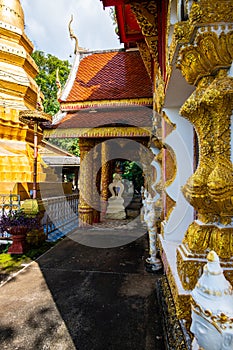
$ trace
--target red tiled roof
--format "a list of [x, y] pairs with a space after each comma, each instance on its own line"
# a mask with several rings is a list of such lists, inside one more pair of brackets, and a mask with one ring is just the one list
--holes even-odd
[[152, 127], [152, 109], [145, 107], [140, 107], [136, 107], [126, 108], [114, 108], [116, 109], [111, 108], [92, 110], [82, 110], [75, 113], [68, 113], [62, 120], [62, 121], [53, 127], [72, 128], [90, 128], [101, 127], [109, 125], [120, 125], [140, 127]]
[[152, 83], [149, 77], [140, 55], [139, 51], [105, 51], [107, 52], [94, 53], [85, 57], [81, 60], [75, 80], [70, 92], [66, 100], [67, 102], [71, 102], [101, 100], [114, 100], [121, 99], [144, 98], [152, 98]]

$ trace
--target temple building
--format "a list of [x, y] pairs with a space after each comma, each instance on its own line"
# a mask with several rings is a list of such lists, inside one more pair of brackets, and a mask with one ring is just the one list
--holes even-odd
[[154, 154], [147, 148], [151, 135], [153, 106], [152, 81], [148, 73], [138, 49], [130, 50], [116, 50], [92, 52], [77, 51], [72, 70], [65, 87], [59, 96], [60, 111], [54, 118], [52, 128], [44, 131], [44, 137], [49, 140], [55, 137], [64, 137], [79, 138], [80, 156], [81, 160], [80, 169], [79, 188], [80, 192], [79, 217], [80, 226], [92, 225], [93, 222], [99, 222], [101, 217], [105, 216], [109, 192], [108, 186], [112, 181], [113, 175], [116, 170], [116, 164], [125, 160], [137, 162], [145, 174], [148, 170]]
[[[162, 212], [159, 242], [161, 256], [174, 303], [177, 317], [189, 331], [191, 309], [190, 300], [190, 292], [195, 286], [200, 275], [208, 253], [212, 249], [218, 254], [225, 277], [233, 284], [233, 254], [232, 245], [233, 234], [232, 217], [233, 172], [232, 163], [232, 153], [233, 70], [232, 66], [233, 52], [232, 40], [233, 34], [233, 2], [229, 0], [222, 1], [160, 0], [146, 1], [102, 0], [104, 7], [115, 6], [117, 28], [120, 38], [126, 49], [138, 48], [153, 83], [153, 126], [151, 139], [157, 149], [155, 160], [161, 170], [161, 177], [153, 179], [161, 193]], [[173, 347], [177, 349], [182, 345], [174, 341]]]
[[[19, 116], [20, 111], [35, 111], [37, 108], [38, 98], [43, 98], [35, 81], [35, 78], [38, 73], [38, 68], [31, 56], [33, 49], [33, 45], [26, 35], [24, 29], [24, 14], [21, 5], [20, 0], [0, 0], [0, 194], [7, 194], [12, 193], [21, 195], [21, 199], [30, 198], [30, 192], [32, 188], [33, 176], [34, 134], [33, 126], [29, 126], [20, 121]], [[47, 145], [42, 142], [42, 130], [39, 128], [38, 137], [38, 142], [39, 152], [37, 168], [37, 179], [38, 183], [49, 183], [48, 189], [54, 187], [53, 185], [57, 180], [57, 175], [52, 167], [45, 163], [39, 153], [44, 153], [47, 148], [51, 149], [52, 145]], [[67, 156], [66, 152], [54, 148], [53, 153], [59, 156]]]
[[[76, 38], [75, 58], [71, 72], [65, 87], [59, 92], [60, 112], [54, 116], [52, 126], [44, 131], [45, 142], [56, 137], [79, 138], [81, 168], [78, 185], [80, 190], [79, 219], [80, 226], [86, 227], [100, 221], [104, 216], [109, 195], [108, 188], [118, 164], [125, 160], [135, 161], [141, 166], [144, 176], [144, 187], [151, 196], [158, 195], [157, 205], [160, 214], [157, 218], [160, 233], [158, 239], [160, 255], [167, 278], [161, 286], [161, 291], [168, 310], [174, 309], [173, 320], [177, 318], [179, 327], [173, 327], [172, 332], [167, 331], [171, 349], [186, 349], [191, 321], [191, 293], [200, 277], [205, 264], [211, 269], [212, 250], [218, 255], [221, 268], [226, 279], [233, 285], [233, 227], [232, 223], [233, 173], [232, 163], [233, 155], [232, 119], [233, 101], [233, 0], [150, 0], [146, 1], [114, 0], [101, 0], [104, 7], [114, 6], [117, 31], [125, 49], [90, 52], [80, 49]], [[38, 96], [38, 88], [34, 81], [37, 69], [30, 56], [33, 48], [24, 31], [23, 13], [19, 0], [0, 0], [0, 134], [0, 169], [1, 191], [12, 189], [16, 182], [27, 183], [32, 181], [32, 165], [31, 158], [33, 130], [19, 121], [18, 114], [20, 110], [28, 109], [35, 110]], [[45, 163], [39, 159], [39, 181], [54, 180], [55, 173], [47, 174]], [[223, 315], [220, 319], [222, 326], [231, 321]], [[210, 318], [207, 309], [204, 314]], [[167, 314], [167, 326], [170, 319]], [[179, 328], [182, 334], [177, 334]]]
[[[117, 156], [111, 154], [111, 149], [105, 141], [120, 138], [135, 140], [148, 150], [153, 149], [153, 159], [139, 148], [136, 153], [139, 160], [147, 159], [145, 167], [145, 188], [152, 194], [156, 190], [160, 196], [161, 207], [159, 244], [160, 252], [168, 283], [162, 286], [165, 299], [171, 293], [176, 315], [182, 330], [189, 331], [191, 322], [191, 293], [201, 275], [209, 251], [214, 250], [220, 258], [220, 264], [226, 278], [233, 284], [233, 255], [232, 196], [233, 192], [232, 143], [233, 75], [232, 61], [233, 57], [233, 4], [231, 0], [201, 0], [197, 1], [187, 0], [158, 0], [146, 1], [102, 0], [104, 7], [115, 6], [115, 16], [120, 40], [126, 48], [117, 52], [79, 53], [73, 67], [73, 72], [60, 98], [61, 112], [54, 121], [54, 131], [48, 131], [45, 136], [59, 135], [80, 137], [81, 160], [85, 165], [83, 169], [81, 164], [81, 186], [83, 190], [81, 194], [80, 215], [84, 226], [92, 223], [95, 209], [100, 213], [103, 207], [95, 206], [95, 198], [93, 190], [93, 175], [99, 174], [98, 169], [102, 168], [99, 181], [102, 185], [102, 199], [109, 181], [110, 165], [106, 160], [125, 157], [120, 151], [127, 154], [129, 148], [126, 143], [117, 142]], [[173, 337], [173, 348], [185, 348], [187, 338]], [[101, 152], [101, 158], [92, 154], [90, 149], [103, 142], [101, 149], [96, 148], [97, 152]], [[158, 171], [153, 171], [151, 163], [156, 164]], [[130, 151], [127, 160], [131, 157]]]

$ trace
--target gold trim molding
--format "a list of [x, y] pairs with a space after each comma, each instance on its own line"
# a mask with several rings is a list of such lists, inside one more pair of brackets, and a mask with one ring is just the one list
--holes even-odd
[[150, 52], [146, 43], [144, 42], [138, 42], [137, 45], [141, 56], [144, 64], [148, 73], [149, 77], [152, 77], [152, 58]]
[[121, 127], [103, 127], [105, 126], [97, 128], [75, 128], [65, 129], [61, 128], [46, 130], [44, 130], [44, 138], [57, 138], [76, 137], [89, 138], [112, 137], [151, 137], [151, 128]]
[[189, 227], [185, 235], [183, 242], [192, 252], [200, 254], [204, 254], [207, 250], [213, 250], [217, 253], [220, 258], [225, 259], [230, 259], [233, 255], [233, 227], [219, 227], [215, 225], [201, 225], [194, 221]]
[[133, 2], [130, 4], [132, 10], [136, 17], [138, 23], [140, 27], [145, 38], [146, 43], [149, 49], [151, 54], [155, 60], [157, 60], [158, 52], [158, 41], [157, 18], [157, 5], [156, 1], [143, 1], [139, 3], [137, 2]]
[[141, 98], [129, 99], [109, 100], [102, 100], [96, 101], [98, 100], [88, 101], [72, 102], [60, 101], [60, 108], [62, 112], [67, 111], [76, 110], [84, 108], [91, 108], [103, 106], [107, 107], [108, 106], [122, 106], [135, 105], [152, 106], [153, 104], [153, 99], [152, 97], [150, 98]]
[[[194, 253], [188, 248], [186, 244], [181, 244], [177, 250], [177, 269], [179, 276], [181, 282], [184, 289], [188, 291], [194, 289], [199, 278], [200, 278], [203, 271], [203, 268], [207, 261], [206, 258], [206, 254], [202, 254]], [[220, 259], [220, 263], [224, 274], [227, 280], [233, 285], [233, 260], [232, 258], [229, 260]]]
[[161, 256], [166, 274], [169, 284], [174, 301], [176, 310], [176, 314], [179, 320], [180, 319], [184, 319], [189, 323], [191, 323], [191, 305], [190, 294], [182, 294], [179, 292], [177, 284], [175, 280], [174, 275], [170, 266], [166, 255], [166, 251], [163, 248], [162, 244], [160, 240], [158, 240]]

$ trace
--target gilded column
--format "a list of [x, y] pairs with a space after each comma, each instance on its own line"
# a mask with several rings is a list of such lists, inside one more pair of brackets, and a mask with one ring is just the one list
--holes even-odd
[[80, 169], [79, 192], [80, 196], [79, 203], [79, 227], [85, 227], [93, 224], [93, 219], [92, 196], [93, 185], [92, 168], [92, 152], [90, 152], [93, 145], [92, 140], [88, 139], [81, 138], [79, 139], [80, 155]]
[[106, 141], [101, 144], [101, 161], [102, 165], [101, 172], [101, 211], [104, 218], [106, 211], [107, 207], [107, 203], [109, 195], [109, 191], [108, 187], [111, 181], [110, 182], [111, 171], [110, 152], [110, 147], [107, 141]]
[[[227, 75], [233, 60], [232, 2], [227, 1], [225, 5], [219, 1], [211, 3], [203, 0], [193, 5], [190, 17], [190, 28], [198, 22], [208, 21], [210, 23], [195, 33], [194, 39], [181, 47], [178, 66], [188, 83], [196, 86], [196, 90], [187, 100], [181, 108], [180, 114], [192, 123], [198, 135], [199, 151], [199, 163], [196, 171], [188, 180], [182, 190], [186, 200], [197, 210], [197, 219], [189, 226], [182, 243], [177, 250], [178, 273], [183, 286], [187, 290], [193, 289], [201, 273], [205, 257], [208, 251], [212, 249], [219, 255], [227, 279], [233, 280], [232, 268], [233, 242], [233, 230], [232, 223], [233, 209], [232, 205], [233, 199], [233, 171], [230, 146], [231, 138], [231, 118], [233, 107], [233, 78]], [[232, 23], [228, 25], [217, 24], [212, 25], [213, 21], [223, 22], [227, 20]]]
[[95, 147], [93, 153], [93, 196], [92, 200], [93, 206], [93, 222], [96, 223], [100, 222], [100, 214], [101, 210], [100, 197], [100, 191], [101, 171], [101, 144], [98, 143], [98, 141], [95, 141]]

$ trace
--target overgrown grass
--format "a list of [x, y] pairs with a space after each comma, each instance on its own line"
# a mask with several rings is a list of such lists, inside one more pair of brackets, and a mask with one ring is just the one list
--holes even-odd
[[1, 280], [1, 276], [3, 277], [8, 275], [21, 269], [26, 264], [28, 264], [39, 257], [40, 256], [56, 244], [58, 241], [54, 243], [47, 242], [43, 242], [40, 246], [36, 247], [32, 247], [24, 254], [11, 254], [7, 253], [8, 247], [8, 246], [4, 248], [0, 254], [0, 282]]

